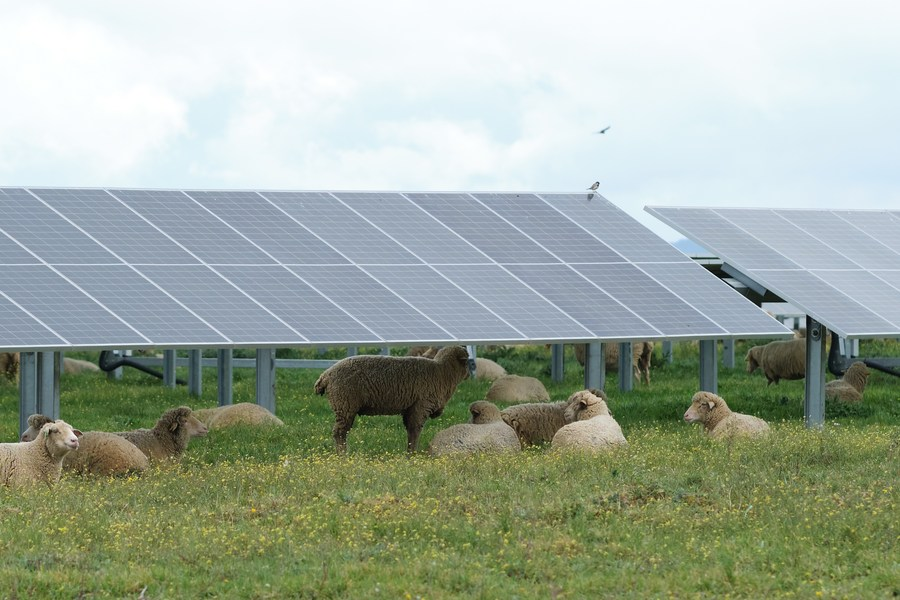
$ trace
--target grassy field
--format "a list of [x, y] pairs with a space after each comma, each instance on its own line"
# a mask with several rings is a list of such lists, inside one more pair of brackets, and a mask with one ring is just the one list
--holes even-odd
[[[318, 371], [279, 370], [276, 413], [289, 425], [281, 430], [221, 430], [193, 441], [180, 464], [154, 468], [139, 478], [102, 479], [67, 476], [54, 489], [0, 490], [0, 598], [138, 598], [305, 598], [492, 598], [711, 597], [890, 598], [900, 593], [900, 380], [874, 371], [862, 405], [827, 407], [825, 429], [811, 432], [802, 427], [803, 381], [767, 386], [762, 375], [719, 369], [719, 391], [735, 410], [760, 415], [774, 426], [766, 441], [712, 443], [680, 419], [698, 383], [698, 357], [694, 345], [678, 344], [674, 363], [655, 359], [651, 386], [619, 393], [614, 374], [607, 383], [610, 406], [630, 442], [627, 448], [605, 455], [561, 455], [539, 447], [514, 456], [433, 457], [405, 454], [405, 432], [399, 417], [360, 417], [350, 434], [347, 455], [334, 455], [331, 438], [332, 414], [325, 400], [311, 393]], [[172, 390], [131, 369], [120, 382], [91, 374], [62, 376], [62, 417], [82, 430], [150, 427], [164, 409], [181, 404], [203, 407], [216, 404], [215, 372], [205, 373], [203, 398], [189, 398], [184, 388]], [[549, 381], [549, 350], [527, 347], [487, 354], [512, 372], [540, 377], [557, 400], [582, 387], [582, 373], [569, 352], [564, 383]], [[469, 403], [485, 396], [487, 382], [463, 381], [442, 417], [425, 425], [423, 448], [437, 430], [465, 420]], [[16, 387], [0, 380], [0, 438], [16, 439], [18, 400]], [[252, 370], [235, 369], [234, 401], [253, 401], [256, 380]], [[900, 356], [900, 344], [863, 341], [862, 354]]]

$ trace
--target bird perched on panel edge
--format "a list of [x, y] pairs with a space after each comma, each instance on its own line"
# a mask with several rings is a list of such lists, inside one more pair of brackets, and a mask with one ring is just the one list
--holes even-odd
[[587, 187], [588, 190], [595, 191], [597, 190], [600, 184], [600, 182], [599, 181], [595, 181], [588, 189]]

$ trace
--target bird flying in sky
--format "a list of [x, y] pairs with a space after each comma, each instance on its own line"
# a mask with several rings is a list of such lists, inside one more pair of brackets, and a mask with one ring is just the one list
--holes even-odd
[[599, 188], [600, 182], [599, 181], [595, 181], [589, 188], [586, 189], [590, 190], [595, 191]]
[[595, 132], [597, 134], [604, 134], [609, 130], [611, 126], [606, 126], [606, 127], [600, 130]]

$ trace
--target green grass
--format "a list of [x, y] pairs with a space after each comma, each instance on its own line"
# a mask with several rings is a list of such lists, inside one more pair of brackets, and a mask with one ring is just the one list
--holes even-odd
[[[606, 382], [610, 405], [630, 442], [627, 448], [605, 455], [560, 455], [538, 447], [513, 456], [441, 457], [405, 456], [405, 434], [399, 417], [360, 417], [350, 434], [346, 456], [332, 453], [332, 415], [326, 401], [311, 392], [318, 371], [279, 370], [276, 413], [289, 425], [283, 430], [234, 429], [193, 441], [181, 463], [128, 479], [64, 478], [54, 489], [0, 490], [0, 598], [136, 598], [146, 586], [146, 598], [426, 598], [765, 597], [888, 598], [900, 595], [900, 390], [897, 379], [874, 371], [861, 406], [827, 408], [825, 429], [813, 432], [802, 427], [803, 381], [766, 386], [762, 375], [719, 369], [719, 391], [734, 409], [762, 416], [774, 426], [768, 440], [713, 444], [680, 419], [699, 381], [696, 349], [679, 343], [672, 365], [655, 358], [651, 386], [619, 393], [614, 374]], [[175, 405], [212, 406], [216, 404], [215, 373], [206, 372], [202, 399], [189, 398], [184, 387], [172, 391], [133, 369], [119, 382], [89, 374], [62, 377], [62, 417], [83, 430], [150, 426], [164, 409]], [[549, 350], [532, 346], [487, 353], [512, 372], [540, 377], [557, 400], [582, 387], [582, 373], [569, 354], [565, 382], [549, 382]], [[482, 398], [489, 384], [468, 380], [462, 384], [442, 417], [425, 425], [423, 448], [438, 429], [466, 420], [468, 403]], [[17, 437], [17, 388], [0, 380], [0, 434], [5, 441]], [[256, 389], [253, 371], [235, 370], [234, 401], [252, 401]], [[900, 355], [898, 343], [863, 342], [862, 353]]]

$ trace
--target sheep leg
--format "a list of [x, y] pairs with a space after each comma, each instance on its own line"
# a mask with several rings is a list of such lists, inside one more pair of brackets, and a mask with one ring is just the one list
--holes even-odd
[[402, 414], [404, 425], [407, 431], [408, 437], [407, 451], [410, 453], [417, 451], [418, 442], [425, 419], [424, 413], [415, 406]]
[[333, 438], [335, 443], [335, 447], [338, 452], [342, 453], [346, 451], [346, 441], [348, 432], [352, 427], [355, 420], [355, 414], [348, 416], [336, 415], [335, 424], [333, 430]]

